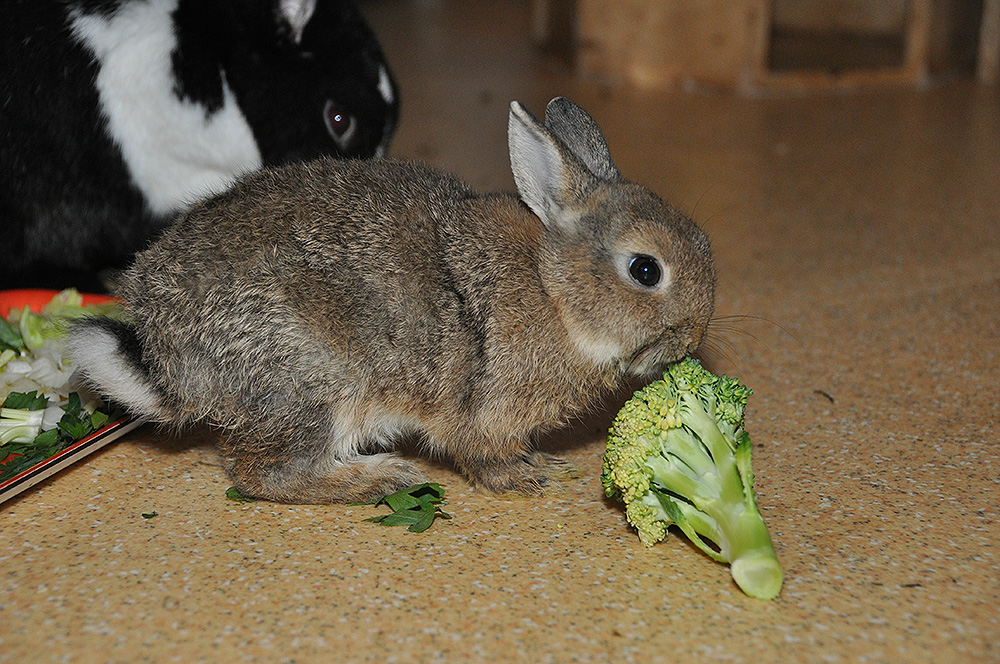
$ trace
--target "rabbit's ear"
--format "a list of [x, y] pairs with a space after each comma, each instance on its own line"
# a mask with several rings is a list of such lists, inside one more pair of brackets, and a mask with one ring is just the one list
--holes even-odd
[[508, 139], [512, 171], [520, 197], [546, 226], [574, 230], [577, 215], [566, 213], [567, 208], [581, 201], [582, 196], [596, 184], [595, 178], [546, 127], [518, 102], [512, 102], [510, 111], [508, 127]]
[[618, 181], [622, 177], [611, 158], [610, 152], [602, 133], [596, 122], [583, 108], [566, 98], [558, 97], [551, 100], [546, 108], [545, 125], [555, 137], [561, 141], [594, 175], [603, 180]]
[[311, 19], [316, 7], [316, 0], [279, 0], [278, 4], [279, 14], [289, 26], [294, 43], [298, 44], [301, 43], [303, 32], [310, 19]]

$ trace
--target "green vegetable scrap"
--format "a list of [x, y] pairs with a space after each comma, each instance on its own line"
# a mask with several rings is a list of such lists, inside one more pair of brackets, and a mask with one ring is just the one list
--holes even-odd
[[74, 287], [60, 292], [51, 299], [43, 308], [41, 313], [45, 316], [57, 319], [72, 319], [87, 315], [100, 315], [121, 316], [121, 306], [116, 300], [109, 300], [103, 303], [83, 305], [83, 296]]
[[44, 410], [48, 405], [48, 400], [43, 396], [38, 395], [36, 391], [25, 393], [12, 393], [8, 394], [3, 403], [3, 408], [32, 411]]
[[71, 393], [66, 404], [61, 407], [63, 413], [55, 428], [41, 431], [44, 412], [49, 400], [32, 392], [26, 393], [9, 393], [0, 410], [0, 482], [5, 481], [40, 462], [60, 452], [74, 442], [83, 438], [100, 429], [109, 420], [109, 415], [100, 411], [89, 412], [82, 407], [78, 393]]
[[44, 414], [44, 405], [42, 409], [30, 409], [4, 408], [0, 409], [0, 444], [15, 443], [24, 443], [33, 441], [40, 431]]
[[257, 498], [245, 494], [239, 490], [236, 486], [230, 486], [225, 493], [227, 499], [245, 503], [254, 502]]
[[436, 517], [449, 519], [452, 517], [439, 507], [444, 503], [444, 489], [437, 483], [424, 483], [407, 488], [365, 504], [379, 505], [384, 504], [392, 509], [392, 513], [364, 519], [385, 526], [407, 526], [410, 532], [422, 532], [428, 529]]
[[0, 481], [5, 481], [52, 456], [104, 426], [109, 420], [109, 410], [95, 401], [83, 407], [78, 392], [73, 392], [72, 366], [63, 356], [62, 337], [71, 319], [90, 314], [120, 315], [120, 305], [113, 301], [103, 304], [84, 306], [81, 294], [74, 289], [67, 289], [57, 294], [36, 314], [27, 307], [12, 309], [5, 319], [0, 316], [0, 399], [4, 400], [0, 414]]
[[45, 409], [48, 405], [48, 400], [34, 391], [28, 393], [11, 393], [6, 397], [0, 410], [0, 445], [5, 445], [9, 443], [31, 443], [41, 431]]
[[99, 304], [83, 305], [83, 296], [75, 289], [66, 289], [54, 296], [42, 309], [40, 313], [34, 313], [27, 307], [11, 310], [6, 321], [0, 324], [0, 350], [8, 349], [17, 352], [40, 349], [47, 341], [61, 337], [70, 321], [85, 315], [121, 315], [121, 305], [114, 301]]
[[676, 525], [696, 546], [718, 562], [729, 563], [733, 579], [748, 596], [770, 600], [779, 594], [784, 578], [770, 536], [757, 505], [753, 487], [754, 477], [751, 465], [752, 447], [748, 433], [743, 429], [745, 408], [751, 391], [734, 379], [709, 373], [698, 361], [688, 358], [669, 367], [663, 378], [637, 392], [617, 415], [608, 438], [601, 479], [607, 495], [623, 501], [628, 521], [636, 528], [642, 545], [651, 546], [665, 537], [669, 525]]
[[0, 317], [0, 350], [7, 359], [14, 357], [22, 351], [24, 347], [24, 341], [18, 329], [15, 328], [2, 317]]

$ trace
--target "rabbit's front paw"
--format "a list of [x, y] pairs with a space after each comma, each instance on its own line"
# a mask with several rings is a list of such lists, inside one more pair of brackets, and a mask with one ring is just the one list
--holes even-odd
[[480, 469], [469, 477], [477, 487], [495, 494], [514, 493], [532, 496], [539, 496], [543, 494], [543, 489], [549, 482], [548, 476], [543, 472], [530, 466], [521, 460], [510, 464], [498, 465]]
[[535, 451], [528, 454], [524, 457], [525, 462], [530, 466], [538, 469], [544, 473], [549, 479], [556, 480], [566, 480], [579, 478], [581, 475], [581, 471], [568, 461], [558, 456], [542, 452]]
[[512, 493], [533, 496], [542, 495], [545, 489], [556, 479], [566, 479], [578, 476], [578, 472], [564, 460], [555, 456], [538, 452], [534, 452], [507, 462], [484, 462], [472, 465], [465, 464], [463, 469], [473, 484], [480, 488], [495, 494]]

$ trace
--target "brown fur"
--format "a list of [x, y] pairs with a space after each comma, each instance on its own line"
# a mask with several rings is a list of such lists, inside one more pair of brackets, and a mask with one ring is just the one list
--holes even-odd
[[[452, 177], [418, 165], [395, 161], [318, 161], [251, 174], [226, 193], [195, 206], [122, 276], [119, 294], [127, 304], [141, 350], [140, 374], [159, 399], [147, 417], [179, 423], [205, 419], [223, 430], [219, 451], [238, 488], [249, 494], [286, 502], [333, 502], [372, 499], [419, 481], [415, 468], [395, 455], [375, 452], [392, 447], [401, 434], [415, 433], [429, 452], [448, 456], [473, 483], [492, 491], [539, 492], [559, 462], [531, 452], [532, 438], [586, 409], [630, 373], [649, 375], [698, 347], [713, 310], [714, 273], [706, 236], [688, 219], [647, 190], [620, 179], [594, 120], [569, 101], [552, 101], [545, 126], [515, 105], [511, 115], [511, 159], [523, 201], [508, 194], [478, 194]], [[653, 293], [622, 277], [621, 252], [656, 255], [670, 270], [670, 286]], [[71, 346], [84, 347], [94, 327], [83, 324], [73, 329]], [[538, 149], [555, 171], [539, 173]], [[111, 384], [97, 387], [128, 404]]]

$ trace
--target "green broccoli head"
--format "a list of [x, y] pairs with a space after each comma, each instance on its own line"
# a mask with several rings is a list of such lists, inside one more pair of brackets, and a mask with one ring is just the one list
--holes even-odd
[[663, 378], [636, 392], [617, 415], [609, 433], [601, 478], [606, 494], [625, 503], [627, 520], [636, 528], [641, 542], [648, 547], [665, 538], [669, 525], [675, 525], [712, 559], [729, 564], [734, 580], [748, 596], [769, 599], [778, 595], [784, 576], [754, 497], [750, 439], [744, 428], [744, 414], [751, 391], [737, 380], [708, 372], [697, 360], [687, 358], [669, 367]]

